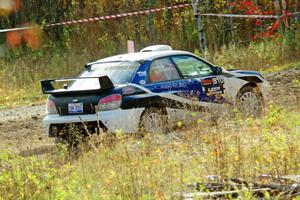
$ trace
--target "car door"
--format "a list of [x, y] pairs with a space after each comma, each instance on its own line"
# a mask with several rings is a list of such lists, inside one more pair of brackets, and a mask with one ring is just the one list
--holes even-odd
[[159, 93], [176, 94], [180, 91], [188, 91], [189, 89], [186, 80], [182, 78], [176, 67], [169, 57], [163, 57], [165, 58], [160, 58], [153, 61], [150, 66], [149, 68], [149, 72], [148, 81], [145, 87], [150, 90], [154, 93]]
[[225, 96], [226, 91], [224, 86], [225, 82], [224, 77], [220, 74], [216, 74], [213, 66], [206, 62], [198, 58], [191, 55], [178, 55], [170, 57], [180, 71], [182, 75], [187, 82], [191, 100], [198, 101], [205, 103], [216, 104], [223, 104], [226, 100]]
[[180, 120], [184, 119], [184, 112], [186, 105], [191, 101], [183, 97], [189, 94], [189, 88], [186, 80], [182, 76], [175, 65], [168, 56], [163, 58], [160, 58], [153, 61], [149, 68], [148, 83], [144, 86], [156, 95], [155, 95], [163, 104], [167, 111], [169, 118], [169, 123], [175, 123]]

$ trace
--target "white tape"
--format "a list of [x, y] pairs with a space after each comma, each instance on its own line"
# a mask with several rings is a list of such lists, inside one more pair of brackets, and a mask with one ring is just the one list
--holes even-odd
[[0, 30], [0, 33], [7, 32], [17, 31], [31, 29], [34, 27], [22, 27], [18, 28], [4, 29]]
[[264, 19], [277, 19], [281, 16], [271, 15], [250, 15], [234, 14], [221, 14], [207, 13], [203, 13], [205, 14], [198, 13], [198, 15], [203, 16], [219, 17], [238, 18], [247, 18]]
[[218, 17], [233, 18], [245, 18], [262, 19], [279, 19], [284, 17], [288, 17], [294, 15], [300, 15], [300, 12], [295, 12], [293, 13], [288, 13], [284, 15], [254, 15], [236, 14], [225, 14], [207, 13], [198, 13], [199, 16]]

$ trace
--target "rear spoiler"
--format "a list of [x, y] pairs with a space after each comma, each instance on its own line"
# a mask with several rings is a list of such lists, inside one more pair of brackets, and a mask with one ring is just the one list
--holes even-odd
[[[42, 80], [41, 83], [42, 90], [44, 94], [58, 94], [56, 95], [65, 94], [83, 94], [88, 93], [99, 92], [105, 90], [112, 89], [114, 88], [114, 84], [112, 82], [109, 78], [109, 77], [105, 75], [106, 76], [94, 77], [84, 77], [70, 78], [56, 79]], [[99, 81], [99, 85], [100, 85], [99, 89], [81, 90], [68, 90], [67, 86], [66, 88], [55, 89], [52, 83], [55, 82], [65, 82], [79, 80], [81, 79], [98, 79]]]

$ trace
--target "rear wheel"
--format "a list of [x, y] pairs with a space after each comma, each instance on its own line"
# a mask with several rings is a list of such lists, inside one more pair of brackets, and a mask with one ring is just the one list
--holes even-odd
[[142, 115], [140, 122], [140, 127], [142, 132], [151, 133], [166, 133], [168, 124], [167, 115], [164, 109], [162, 108], [152, 107], [148, 107], [150, 108], [146, 108], [146, 109]]
[[236, 103], [238, 111], [244, 116], [247, 117], [256, 117], [261, 116], [262, 112], [263, 104], [263, 100], [262, 95], [260, 92], [256, 91], [255, 87], [250, 86], [246, 86], [242, 88], [238, 94], [237, 97]]

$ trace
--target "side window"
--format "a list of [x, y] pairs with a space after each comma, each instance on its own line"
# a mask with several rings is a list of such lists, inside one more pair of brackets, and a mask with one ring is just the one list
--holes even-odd
[[153, 83], [156, 82], [168, 81], [173, 80], [180, 79], [180, 76], [176, 68], [169, 58], [161, 58], [163, 59], [158, 59], [152, 62], [151, 66], [150, 67], [149, 78], [149, 82]]
[[210, 65], [198, 59], [191, 56], [173, 56], [172, 58], [182, 73], [184, 77], [185, 78], [201, 76], [206, 76], [214, 74]]

